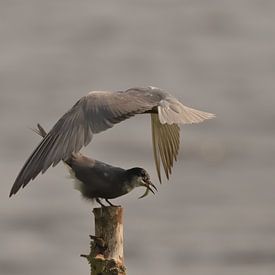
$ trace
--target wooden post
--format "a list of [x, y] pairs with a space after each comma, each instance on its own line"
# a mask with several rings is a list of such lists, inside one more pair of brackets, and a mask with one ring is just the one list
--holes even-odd
[[91, 249], [89, 255], [81, 255], [88, 259], [91, 269], [91, 275], [126, 275], [126, 269], [124, 265], [123, 246], [123, 208], [119, 207], [107, 206], [109, 207], [94, 208], [93, 211], [95, 218], [95, 236], [91, 236]]

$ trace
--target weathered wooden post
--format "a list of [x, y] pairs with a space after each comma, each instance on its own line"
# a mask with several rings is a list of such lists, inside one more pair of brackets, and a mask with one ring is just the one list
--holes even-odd
[[91, 271], [91, 275], [126, 275], [126, 269], [124, 265], [123, 246], [123, 208], [121, 207], [107, 206], [109, 207], [94, 208], [93, 211], [95, 219], [95, 236], [91, 236], [90, 255], [81, 255], [89, 260]]

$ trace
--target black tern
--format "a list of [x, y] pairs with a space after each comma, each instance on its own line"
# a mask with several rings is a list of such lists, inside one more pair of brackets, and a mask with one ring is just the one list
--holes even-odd
[[[105, 206], [100, 199], [104, 199], [109, 205], [114, 206], [109, 200], [119, 197], [128, 193], [138, 186], [146, 187], [145, 193], [138, 198], [144, 198], [150, 191], [154, 194], [157, 189], [150, 179], [148, 172], [144, 169], [139, 167], [135, 167], [128, 170], [112, 166], [103, 162], [87, 157], [79, 153], [73, 153], [68, 159], [64, 161], [65, 165], [68, 166], [70, 175], [75, 182], [75, 188], [80, 191], [83, 197], [90, 200], [96, 200], [101, 206]], [[39, 123], [36, 129], [32, 129], [42, 137], [45, 137], [47, 133]]]
[[78, 153], [82, 147], [87, 145], [91, 140], [93, 135], [101, 132], [124, 120], [138, 114], [143, 114], [150, 113], [151, 117], [153, 148], [155, 161], [158, 177], [161, 183], [161, 177], [160, 164], [161, 162], [168, 180], [172, 171], [173, 163], [177, 158], [180, 141], [180, 131], [179, 124], [183, 124], [198, 123], [214, 117], [214, 114], [201, 111], [185, 106], [177, 99], [168, 93], [158, 88], [152, 87], [144, 88], [131, 88], [124, 91], [113, 92], [107, 91], [93, 91], [76, 102], [76, 104], [66, 113], [61, 117], [32, 153], [25, 163], [18, 175], [10, 192], [10, 196], [16, 193], [22, 187], [24, 187], [41, 172], [43, 173], [51, 166], [57, 165], [60, 161], [69, 159], [72, 153]]

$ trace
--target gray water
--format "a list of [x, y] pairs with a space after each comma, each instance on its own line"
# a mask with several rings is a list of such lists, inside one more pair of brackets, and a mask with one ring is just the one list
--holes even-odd
[[[163, 88], [178, 97], [185, 104], [217, 114], [217, 119], [201, 124], [182, 127], [182, 145], [179, 159], [174, 168], [171, 180], [162, 184], [157, 195], [137, 200], [143, 190], [138, 190], [114, 201], [125, 207], [125, 258], [129, 275], [156, 274], [220, 275], [235, 274], [263, 275], [274, 274], [275, 262], [275, 188], [274, 180], [275, 148], [274, 132], [275, 68], [275, 2], [271, 0], [195, 0], [83, 1], [61, 0], [55, 1], [12, 0], [0, 2], [0, 162], [1, 184], [0, 205], [0, 275], [89, 274], [88, 264], [79, 255], [89, 251], [89, 236], [93, 231], [92, 204], [82, 200], [67, 177], [67, 171], [62, 165], [49, 169], [46, 174], [38, 177], [12, 199], [8, 199], [8, 193], [19, 170], [40, 139], [28, 129], [39, 122], [48, 129], [82, 96], [92, 90], [105, 89], [120, 90], [135, 86], [151, 85]], [[84, 151], [87, 155], [123, 167], [143, 166], [151, 174], [153, 181], [157, 183], [152, 154], [149, 116], [139, 116], [98, 135]]]

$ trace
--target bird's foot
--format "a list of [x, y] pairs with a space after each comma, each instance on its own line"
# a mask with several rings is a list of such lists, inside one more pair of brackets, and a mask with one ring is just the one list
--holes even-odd
[[105, 200], [110, 206], [115, 207], [121, 207], [121, 205], [115, 205], [108, 200], [109, 199], [105, 199]]
[[102, 208], [103, 207], [107, 207], [107, 206], [103, 204], [99, 198], [96, 198], [96, 202], [100, 204]]

